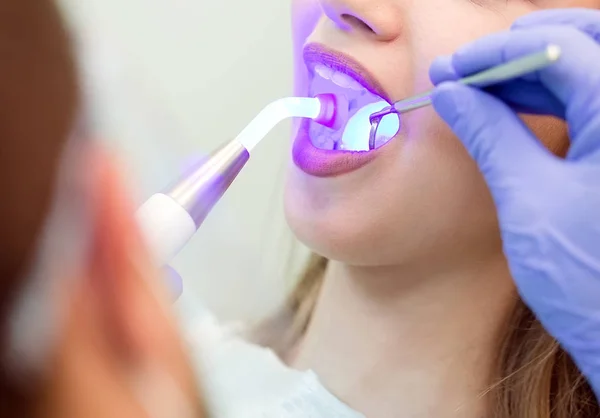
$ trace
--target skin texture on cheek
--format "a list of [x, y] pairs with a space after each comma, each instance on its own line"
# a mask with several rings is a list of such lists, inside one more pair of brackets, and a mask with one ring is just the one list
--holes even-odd
[[[321, 9], [318, 0], [293, 0], [291, 5], [292, 17], [292, 35], [294, 83], [293, 90], [295, 96], [303, 96], [308, 89], [308, 72], [304, 63], [302, 51], [306, 40], [313, 31], [321, 15]], [[292, 122], [292, 137], [294, 137], [301, 123], [301, 119], [294, 119]]]
[[532, 131], [552, 153], [560, 157], [564, 157], [568, 150], [569, 145], [568, 130], [565, 122], [556, 118], [536, 116], [534, 115], [525, 115], [521, 118], [530, 128]]
[[292, 30], [294, 69], [294, 92], [297, 95], [306, 90], [308, 81], [308, 74], [302, 56], [302, 50], [306, 40], [314, 30], [321, 15], [321, 9], [318, 0], [296, 0], [292, 2]]

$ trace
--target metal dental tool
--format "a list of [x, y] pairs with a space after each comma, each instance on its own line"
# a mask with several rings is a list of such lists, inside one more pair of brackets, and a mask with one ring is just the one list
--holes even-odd
[[234, 140], [228, 142], [206, 160], [194, 167], [163, 192], [152, 195], [137, 211], [137, 219], [143, 234], [158, 264], [162, 266], [169, 262], [183, 247], [195, 233], [213, 207], [221, 198], [250, 158], [250, 151], [282, 120], [293, 117], [309, 118], [330, 128], [338, 129], [342, 122], [336, 107], [345, 105], [333, 94], [324, 94], [311, 98], [291, 97], [278, 100], [270, 104], [259, 113]]
[[[558, 60], [561, 54], [561, 50], [559, 46], [553, 45], [548, 45], [544, 51], [527, 55], [510, 61], [464, 78], [457, 80], [457, 82], [470, 86], [481, 87], [487, 87], [499, 83], [523, 76], [529, 73], [545, 68]], [[371, 127], [369, 141], [369, 150], [375, 149], [376, 144], [377, 130], [383, 117], [390, 114], [401, 114], [430, 105], [432, 90], [426, 92], [397, 102], [392, 105], [372, 114], [370, 118]]]

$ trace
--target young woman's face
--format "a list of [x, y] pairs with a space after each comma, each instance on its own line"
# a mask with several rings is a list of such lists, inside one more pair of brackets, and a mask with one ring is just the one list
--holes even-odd
[[[309, 123], [299, 124], [294, 131], [294, 161], [287, 182], [285, 203], [288, 222], [298, 237], [315, 251], [330, 258], [358, 265], [388, 265], [432, 257], [460, 260], [462, 254], [477, 257], [499, 251], [499, 237], [493, 202], [478, 168], [432, 108], [425, 108], [403, 115], [398, 134], [374, 153], [357, 155], [341, 151], [323, 151], [315, 148], [332, 148], [330, 137], [336, 139], [336, 134], [321, 132]], [[516, 18], [542, 7], [550, 7], [549, 1], [507, 0], [421, 0], [292, 0], [295, 57], [295, 95], [305, 96], [331, 89], [340, 93], [333, 80], [344, 86], [348, 80], [332, 74], [330, 68], [348, 74], [362, 85], [393, 101], [426, 91], [432, 87], [428, 77], [429, 66], [436, 56], [450, 54], [462, 45], [486, 34], [508, 28]], [[534, 131], [550, 146], [564, 143], [565, 131], [561, 123], [547, 118], [531, 117], [526, 119]], [[357, 99], [362, 105], [379, 99], [369, 93], [361, 95], [361, 85], [343, 89], [349, 100]], [[326, 74], [332, 81], [324, 80], [317, 72]], [[308, 70], [317, 66], [317, 71]]]

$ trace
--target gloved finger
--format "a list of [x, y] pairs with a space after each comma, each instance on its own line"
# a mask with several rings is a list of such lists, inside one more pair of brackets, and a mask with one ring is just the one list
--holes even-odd
[[519, 79], [503, 83], [483, 89], [503, 101], [516, 112], [521, 113], [541, 115], [549, 115], [564, 119], [565, 115], [564, 113], [565, 109], [561, 102], [549, 91], [544, 87], [538, 83]]
[[574, 27], [583, 32], [592, 38], [597, 42], [600, 42], [600, 11], [586, 8], [564, 8], [562, 9], [548, 9], [534, 12], [526, 15], [516, 20], [511, 27], [514, 29], [523, 29], [541, 25], [567, 25]]
[[429, 75], [431, 82], [435, 85], [445, 81], [453, 81], [461, 77], [456, 73], [452, 63], [452, 56], [440, 56], [435, 59], [432, 63], [429, 69]]
[[432, 101], [434, 108], [464, 144], [467, 150], [477, 163], [489, 186], [500, 212], [502, 203], [512, 200], [506, 195], [512, 194], [525, 183], [526, 179], [539, 174], [538, 170], [532, 170], [532, 166], [543, 167], [548, 166], [548, 161], [554, 162], [550, 153], [537, 141], [532, 133], [509, 107], [503, 102], [483, 91], [453, 82], [441, 83], [433, 92]]
[[181, 277], [176, 270], [169, 266], [165, 266], [163, 269], [166, 285], [172, 297], [173, 301], [177, 301], [183, 292], [183, 281]]
[[[528, 81], [521, 79], [517, 79], [483, 89], [494, 95], [502, 100], [510, 106], [515, 112], [543, 115], [552, 115], [560, 118], [564, 118], [564, 107], [548, 89], [538, 83]], [[451, 56], [442, 56], [436, 58], [429, 68], [429, 77], [434, 86], [444, 81], [454, 81], [460, 78], [453, 65]]]
[[453, 57], [452, 64], [457, 73], [462, 76], [504, 63], [512, 59], [531, 53], [541, 51], [550, 44], [558, 45], [562, 50], [561, 58], [553, 65], [522, 78], [527, 81], [538, 82], [558, 99], [565, 107], [565, 117], [568, 122], [573, 145], [577, 147], [577, 141], [591, 140], [596, 147], [600, 147], [600, 142], [591, 135], [579, 135], [594, 123], [600, 113], [600, 48], [590, 37], [575, 29], [564, 26], [545, 26], [522, 30], [506, 32], [487, 36], [468, 45], [457, 52]]
[[524, 80], [540, 82], [553, 93], [566, 105], [579, 93], [581, 88], [588, 88], [597, 84], [600, 77], [594, 77], [590, 74], [598, 73], [600, 69], [600, 47], [586, 35], [573, 28], [565, 26], [542, 26], [525, 30], [500, 32], [479, 39], [459, 49], [452, 57], [452, 65], [457, 74], [463, 77], [529, 54], [544, 51], [548, 45], [553, 44], [561, 48], [561, 57], [555, 64], [523, 77]]
[[570, 126], [573, 137], [572, 143], [567, 154], [567, 160], [575, 161], [584, 159], [589, 162], [597, 161], [600, 154], [600, 115], [597, 115], [597, 117], [588, 119], [585, 124], [579, 124], [577, 132]]
[[[517, 79], [497, 85], [486, 88], [484, 90], [498, 97], [506, 103], [514, 110], [521, 113], [549, 115], [564, 118], [564, 107], [551, 92], [539, 83], [527, 81], [522, 79]], [[430, 68], [430, 78], [433, 84], [436, 85], [444, 81], [453, 81], [460, 78], [453, 66], [451, 56], [443, 56], [435, 59]]]

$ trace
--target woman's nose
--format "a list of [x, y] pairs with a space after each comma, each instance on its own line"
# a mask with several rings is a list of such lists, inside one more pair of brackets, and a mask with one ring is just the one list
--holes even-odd
[[400, 36], [402, 26], [400, 4], [399, 0], [319, 0], [324, 13], [332, 21], [342, 30], [355, 32], [361, 34], [374, 37], [378, 40], [386, 42], [392, 41]]

